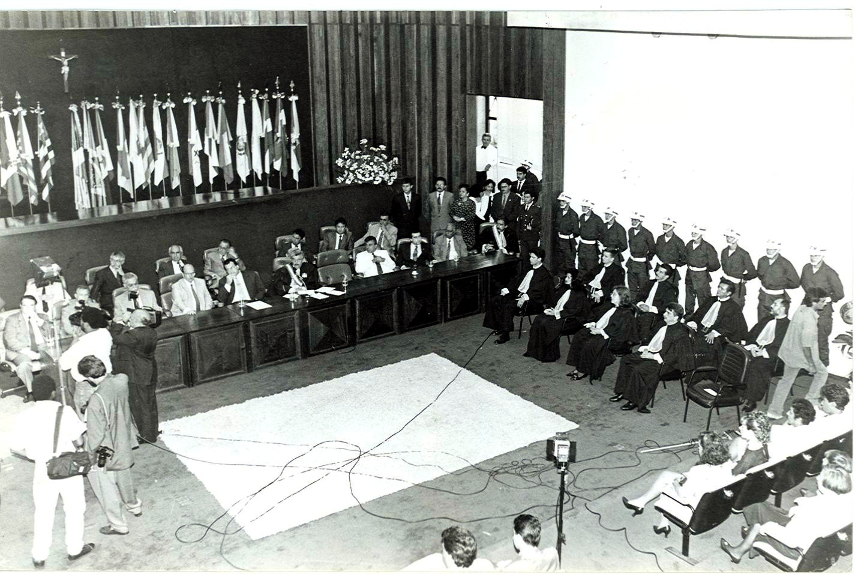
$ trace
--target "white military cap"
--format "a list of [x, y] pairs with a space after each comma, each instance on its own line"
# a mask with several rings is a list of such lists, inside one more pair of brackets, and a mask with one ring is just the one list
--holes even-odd
[[737, 238], [735, 239], [740, 239], [740, 233], [735, 230], [731, 228], [729, 228], [725, 231], [724, 235], [728, 237], [729, 236]]
[[666, 217], [662, 222], [663, 225], [669, 225], [673, 227], [677, 226], [677, 222], [669, 217]]

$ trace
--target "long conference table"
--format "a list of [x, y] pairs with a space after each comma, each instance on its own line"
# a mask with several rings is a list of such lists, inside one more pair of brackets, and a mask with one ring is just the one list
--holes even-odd
[[268, 297], [263, 300], [271, 307], [260, 310], [236, 304], [188, 315], [164, 319], [158, 329], [157, 357], [160, 391], [195, 385], [251, 371], [267, 366], [333, 351], [385, 336], [398, 334], [483, 312], [489, 298], [507, 284], [518, 271], [519, 257], [497, 253], [486, 255], [479, 254], [416, 269], [416, 274], [409, 270], [398, 270], [390, 274], [351, 280], [344, 294], [321, 299], [303, 296], [293, 301], [283, 297]]

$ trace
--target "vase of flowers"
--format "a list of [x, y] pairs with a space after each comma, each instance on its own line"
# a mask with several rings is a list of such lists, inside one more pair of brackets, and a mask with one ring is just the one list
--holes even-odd
[[375, 185], [392, 185], [397, 177], [398, 157], [388, 158], [385, 145], [370, 146], [367, 139], [360, 139], [360, 148], [353, 151], [346, 147], [340, 157], [336, 162], [337, 170], [336, 182], [342, 184], [348, 184], [369, 183]]

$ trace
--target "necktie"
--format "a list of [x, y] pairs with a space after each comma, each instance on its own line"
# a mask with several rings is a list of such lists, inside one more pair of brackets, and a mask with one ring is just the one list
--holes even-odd
[[411, 195], [409, 194], [404, 195], [405, 199], [406, 205], [410, 207], [411, 199]]
[[335, 247], [335, 249], [339, 249], [342, 238], [342, 236], [341, 234], [337, 234], [337, 241]]
[[417, 245], [413, 245], [412, 248], [412, 255], [411, 259], [415, 261], [417, 260], [419, 256], [418, 252], [419, 248]]
[[117, 272], [116, 273], [116, 278], [119, 285], [122, 286], [122, 278], [121, 273]]
[[443, 197], [443, 193], [438, 192], [438, 206], [441, 207], [442, 205]]
[[448, 246], [447, 250], [448, 256], [448, 260], [451, 256], [453, 247], [452, 244], [452, 238], [448, 238]]
[[509, 193], [505, 192], [502, 197], [502, 207], [506, 206], [507, 201]]
[[377, 269], [378, 274], [380, 275], [384, 273], [382, 266], [380, 262], [375, 261], [375, 265]]
[[139, 298], [138, 300], [137, 296], [134, 300], [134, 306], [136, 309], [140, 308]]
[[198, 296], [194, 288], [194, 284], [190, 282], [190, 288], [192, 292], [194, 300], [195, 300], [195, 308], [196, 312], [200, 311], [201, 310], [199, 297]]
[[26, 320], [27, 327], [29, 336], [31, 350], [36, 351], [38, 350], [38, 344], [35, 335], [35, 330], [31, 320]]
[[382, 243], [381, 241], [383, 234], [383, 227], [380, 227], [379, 232], [377, 238], [377, 242], [380, 247]]
[[521, 192], [521, 190], [523, 182], [521, 180], [518, 184], [517, 188], [517, 192]]

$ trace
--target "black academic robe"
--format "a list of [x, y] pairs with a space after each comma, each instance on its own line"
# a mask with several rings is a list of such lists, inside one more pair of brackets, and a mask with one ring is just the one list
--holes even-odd
[[[614, 353], [619, 353], [628, 349], [637, 339], [633, 310], [629, 307], [619, 307], [615, 311], [604, 330], [608, 337], [608, 344], [606, 339], [600, 335], [591, 334], [585, 326], [574, 334], [568, 355], [567, 364], [573, 366], [579, 371], [588, 375], [592, 379], [601, 379], [606, 367], [614, 362]], [[613, 306], [608, 301], [593, 310], [591, 321], [596, 322]]]
[[[516, 275], [511, 281], [508, 287], [509, 292], [505, 295], [498, 295], [490, 299], [484, 319], [483, 326], [494, 330], [509, 332], [513, 331], [513, 318], [519, 309], [516, 302], [519, 295], [518, 288], [527, 273]], [[542, 265], [534, 271], [527, 292], [528, 298], [526, 311], [529, 315], [541, 312], [548, 305], [555, 303], [551, 300], [554, 296], [554, 283], [551, 273]]]
[[581, 324], [585, 323], [590, 312], [590, 302], [584, 290], [579, 287], [570, 289], [565, 286], [559, 289], [554, 296], [554, 302], [549, 308], [553, 308], [568, 289], [570, 290], [570, 295], [560, 313], [560, 319], [556, 319], [554, 315], [539, 314], [534, 320], [530, 332], [526, 355], [543, 362], [554, 362], [560, 358], [559, 337], [566, 320]]
[[[602, 301], [610, 301], [612, 293], [615, 287], [622, 286], [625, 284], [625, 270], [618, 264], [613, 262], [610, 266], [606, 268], [604, 275], [600, 282], [603, 295]], [[590, 293], [592, 288], [587, 284], [600, 273], [602, 267], [597, 267], [586, 282], [586, 290]]]
[[[752, 357], [747, 372], [747, 387], [744, 398], [755, 403], [763, 399], [770, 385], [770, 380], [779, 359], [778, 352], [783, 341], [790, 322], [788, 318], [777, 319], [774, 340], [764, 348], [769, 353], [769, 358], [759, 357]], [[766, 317], [759, 321], [749, 332], [746, 339], [746, 344], [756, 344], [756, 340], [764, 328], [774, 317]]]
[[[480, 240], [479, 245], [481, 246], [488, 244], [492, 246], [492, 249], [487, 252], [489, 253], [496, 252], [499, 248], [494, 236], [493, 227], [486, 227], [480, 234]], [[518, 242], [515, 231], [506, 226], [504, 231], [505, 247], [509, 253], [516, 253], [518, 250]]]
[[140, 327], [129, 329], [118, 323], [112, 323], [109, 327], [115, 346], [112, 362], [114, 374], [121, 373], [128, 376], [129, 390], [129, 406], [140, 436], [151, 443], [158, 439], [158, 414], [156, 398], [156, 386], [158, 375], [155, 355], [157, 343], [157, 331], [149, 327]]
[[[667, 279], [659, 284], [653, 302], [653, 306], [657, 308], [657, 313], [636, 311], [636, 316], [638, 327], [640, 340], [643, 344], [647, 344], [653, 334], [663, 323], [662, 317], [665, 306], [678, 301], [678, 288]], [[648, 281], [645, 288], [644, 293], [640, 294], [639, 302], [645, 302], [657, 279]]]
[[[273, 275], [271, 282], [269, 293], [273, 295], [280, 296], [287, 294], [290, 291], [292, 278], [286, 265], [278, 269]], [[304, 282], [308, 290], [316, 290], [320, 285], [317, 269], [311, 264], [307, 262], [303, 262], [298, 272], [296, 271]]]
[[[688, 371], [694, 369], [694, 361], [690, 330], [679, 322], [668, 326], [659, 354], [662, 364], [652, 359], [642, 358], [640, 353], [635, 352], [622, 358], [615, 386], [615, 394], [621, 394], [630, 402], [641, 408], [647, 407], [654, 395], [661, 375], [673, 371]], [[664, 321], [651, 333], [652, 338], [665, 325]]]
[[[727, 341], [739, 342], [745, 338], [748, 331], [746, 321], [739, 305], [734, 301], [729, 299], [721, 303], [717, 318], [713, 325], [708, 330], [700, 323], [713, 304], [717, 301], [717, 297], [710, 297], [688, 320], [696, 322], [698, 335], [694, 341], [694, 351], [703, 356], [708, 356], [699, 363], [702, 364], [718, 365], [722, 350]], [[716, 330], [720, 335], [714, 339], [714, 343], [710, 345], [705, 341], [704, 336], [712, 330]]]

